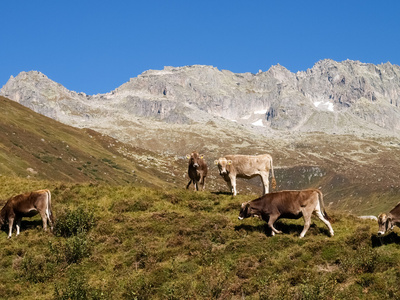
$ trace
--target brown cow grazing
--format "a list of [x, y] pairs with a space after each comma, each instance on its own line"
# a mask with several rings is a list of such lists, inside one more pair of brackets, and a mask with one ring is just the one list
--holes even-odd
[[17, 234], [15, 235], [19, 236], [21, 224], [22, 217], [31, 217], [39, 213], [42, 219], [44, 231], [48, 230], [47, 229], [47, 221], [49, 222], [51, 230], [53, 230], [53, 216], [51, 208], [51, 194], [49, 190], [45, 189], [43, 190], [39, 190], [28, 193], [17, 195], [10, 198], [2, 209], [0, 213], [0, 225], [4, 224], [8, 220], [9, 230], [8, 238], [11, 238], [13, 225], [15, 220], [16, 224]]
[[188, 189], [191, 183], [193, 182], [194, 188], [194, 189], [198, 191], [199, 189], [198, 184], [200, 183], [202, 186], [202, 190], [206, 189], [205, 188], [205, 179], [207, 175], [208, 169], [208, 168], [203, 155], [200, 155], [195, 151], [189, 155], [185, 156], [189, 159], [188, 166], [188, 173], [190, 180], [186, 188]]
[[236, 184], [236, 177], [249, 179], [255, 176], [260, 176], [263, 184], [263, 194], [269, 193], [269, 173], [271, 169], [272, 181], [272, 188], [275, 189], [276, 185], [274, 174], [272, 159], [271, 155], [267, 154], [255, 156], [241, 155], [229, 155], [222, 157], [215, 161], [215, 163], [218, 167], [220, 174], [224, 179], [227, 183], [230, 190], [235, 197], [237, 195]]
[[272, 235], [282, 232], [275, 229], [274, 224], [278, 219], [283, 218], [296, 219], [303, 217], [305, 222], [304, 227], [300, 235], [300, 239], [304, 237], [310, 226], [311, 222], [311, 217], [313, 212], [328, 228], [332, 237], [334, 233], [324, 208], [323, 197], [322, 192], [316, 189], [310, 189], [308, 190], [284, 191], [276, 192], [264, 195], [257, 199], [242, 204], [239, 216], [239, 220], [253, 216], [261, 217], [263, 220], [267, 222], [272, 231]]
[[386, 233], [388, 230], [392, 230], [393, 229], [395, 225], [400, 227], [400, 203], [398, 203], [388, 214], [382, 213], [378, 216], [378, 224], [379, 228], [378, 231], [378, 235], [382, 235]]

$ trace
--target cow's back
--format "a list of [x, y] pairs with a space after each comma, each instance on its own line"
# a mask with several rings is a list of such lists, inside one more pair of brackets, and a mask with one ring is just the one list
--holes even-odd
[[314, 196], [318, 197], [318, 190], [312, 189], [306, 190], [290, 190], [275, 192], [263, 195], [263, 196], [257, 199], [252, 201], [256, 202], [255, 204], [258, 208], [263, 210], [268, 211], [272, 209], [284, 213], [296, 213], [302, 207], [309, 205], [311, 199], [312, 201]]
[[400, 217], [400, 203], [398, 203], [390, 212], [391, 215], [396, 217]]
[[15, 213], [25, 213], [37, 207], [39, 202], [47, 200], [47, 196], [48, 190], [37, 190], [39, 191], [35, 191], [27, 193], [16, 195], [9, 199], [6, 205], [8, 209], [12, 209]]
[[272, 158], [268, 153], [263, 155], [252, 156], [248, 155], [229, 155], [225, 156], [226, 159], [232, 161], [232, 164], [229, 166], [230, 170], [228, 171], [249, 176], [253, 175], [256, 172], [269, 171]]

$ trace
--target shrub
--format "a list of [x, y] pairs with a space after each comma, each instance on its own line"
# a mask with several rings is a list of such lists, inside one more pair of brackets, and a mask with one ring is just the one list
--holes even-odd
[[75, 263], [79, 263], [83, 258], [90, 256], [91, 252], [91, 246], [86, 237], [84, 233], [79, 234], [66, 239], [65, 242], [61, 242], [54, 244], [50, 242], [50, 251], [56, 258], [57, 262], [65, 262], [69, 264]]
[[94, 289], [88, 284], [87, 280], [82, 271], [76, 269], [72, 269], [68, 275], [68, 282], [62, 286], [55, 284], [54, 291], [54, 300], [72, 300], [99, 299], [97, 300], [106, 299], [110, 299], [110, 294], [102, 290]]
[[69, 210], [65, 213], [59, 216], [55, 223], [54, 230], [55, 235], [59, 236], [68, 237], [75, 235], [79, 233], [85, 233], [95, 226], [95, 221], [94, 212], [85, 210], [81, 207], [78, 207], [76, 210], [72, 211]]
[[24, 278], [30, 282], [35, 283], [44, 282], [53, 276], [54, 272], [54, 264], [44, 255], [39, 255], [33, 256], [28, 254], [22, 259], [21, 266], [21, 273]]

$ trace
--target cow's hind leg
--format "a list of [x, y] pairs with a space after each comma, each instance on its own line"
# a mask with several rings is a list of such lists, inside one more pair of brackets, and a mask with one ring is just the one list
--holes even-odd
[[8, 219], [9, 227], [9, 231], [8, 238], [11, 238], [12, 234], [12, 231], [14, 222], [14, 218], [10, 218]]
[[21, 226], [21, 222], [22, 218], [16, 218], [15, 222], [16, 224], [16, 235], [17, 237], [20, 233]]
[[200, 182], [202, 186], [202, 190], [205, 190], [205, 177], [202, 177], [200, 181]]
[[48, 222], [50, 226], [50, 230], [53, 231], [53, 220], [52, 213], [49, 207], [46, 210], [46, 217]]
[[269, 193], [269, 182], [268, 175], [264, 176], [266, 175], [260, 175], [263, 186], [263, 194], [265, 194]]
[[315, 211], [314, 213], [328, 228], [331, 236], [334, 236], [334, 232], [332, 227], [329, 221], [325, 218], [321, 212], [322, 211]]
[[46, 211], [41, 211], [40, 214], [42, 219], [43, 227], [44, 231], [47, 231], [47, 218]]

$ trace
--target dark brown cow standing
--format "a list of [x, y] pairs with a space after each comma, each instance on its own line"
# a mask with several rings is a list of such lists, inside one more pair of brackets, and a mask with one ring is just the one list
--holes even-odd
[[188, 175], [190, 179], [189, 183], [188, 183], [186, 188], [188, 189], [191, 183], [193, 182], [194, 188], [194, 189], [198, 191], [199, 189], [198, 184], [200, 183], [202, 186], [202, 190], [206, 189], [205, 188], [205, 179], [207, 175], [208, 168], [203, 155], [200, 155], [195, 151], [186, 157], [189, 159], [188, 166]]
[[11, 238], [13, 225], [15, 220], [17, 231], [17, 237], [20, 232], [21, 223], [22, 217], [31, 217], [39, 213], [42, 219], [43, 224], [43, 228], [46, 232], [47, 228], [47, 221], [49, 222], [51, 230], [53, 230], [53, 216], [51, 208], [51, 194], [49, 190], [45, 189], [43, 190], [39, 190], [28, 193], [17, 195], [10, 198], [0, 212], [0, 225], [4, 224], [8, 220], [9, 230], [8, 238]]
[[393, 229], [395, 225], [400, 227], [400, 203], [398, 203], [388, 214], [382, 213], [378, 216], [378, 224], [379, 228], [378, 231], [378, 235], [382, 235], [386, 233], [388, 230], [392, 230]]
[[334, 232], [328, 219], [324, 208], [322, 192], [316, 189], [308, 189], [310, 190], [288, 191], [283, 191], [266, 194], [259, 198], [243, 204], [242, 205], [239, 216], [239, 220], [253, 216], [261, 217], [263, 220], [267, 222], [272, 231], [272, 235], [282, 232], [275, 229], [274, 224], [278, 219], [283, 218], [296, 219], [303, 217], [305, 223], [299, 238], [303, 238], [310, 227], [312, 214], [315, 214], [328, 228], [332, 237]]

